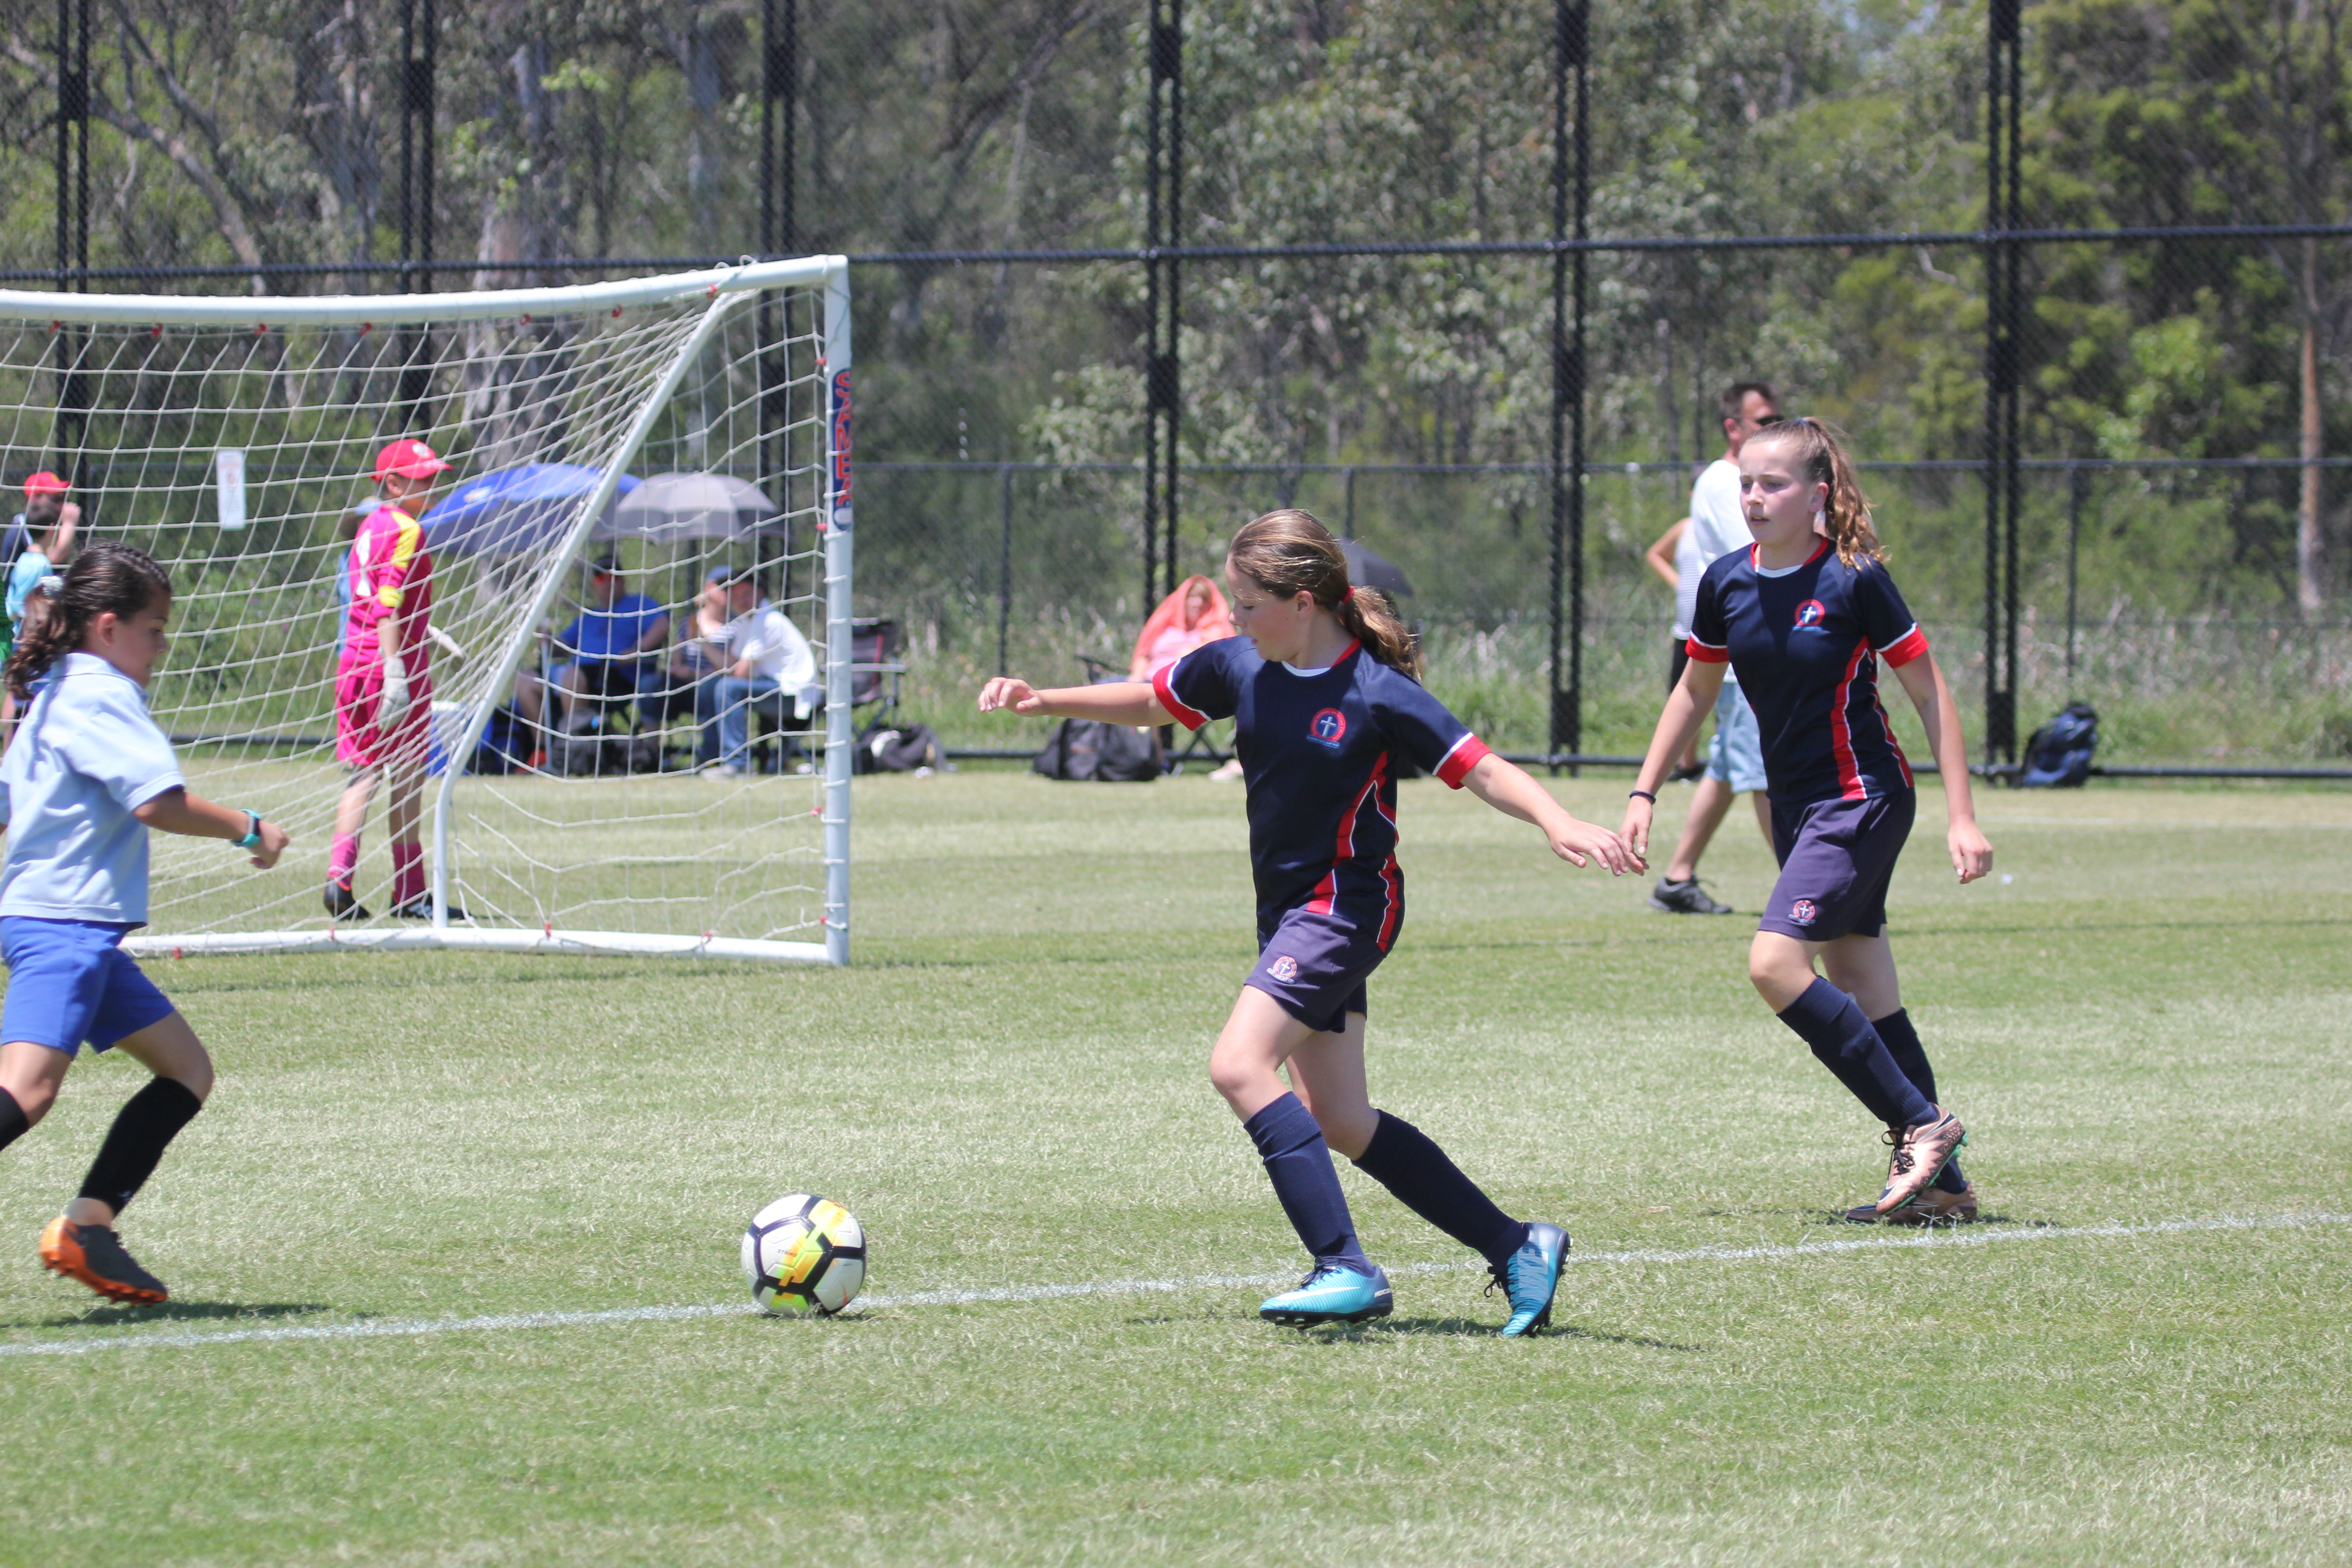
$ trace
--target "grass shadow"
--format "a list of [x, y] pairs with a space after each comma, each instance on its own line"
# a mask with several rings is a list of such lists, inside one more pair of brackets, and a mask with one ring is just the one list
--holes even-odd
[[0, 1323], [0, 1329], [127, 1325], [160, 1322], [184, 1322], [240, 1320], [273, 1320], [328, 1312], [334, 1310], [326, 1303], [248, 1303], [172, 1300], [151, 1306], [98, 1306], [83, 1313], [43, 1319], [37, 1322]]

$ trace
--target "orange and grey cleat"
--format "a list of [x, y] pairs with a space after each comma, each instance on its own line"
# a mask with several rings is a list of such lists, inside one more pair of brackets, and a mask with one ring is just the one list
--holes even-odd
[[1928, 1187], [1966, 1141], [1965, 1130], [1957, 1117], [1936, 1107], [1936, 1120], [1898, 1130], [1889, 1129], [1894, 1150], [1886, 1185], [1874, 1206], [1883, 1221], [1916, 1200]]
[[98, 1226], [77, 1226], [61, 1217], [52, 1221], [42, 1235], [38, 1252], [45, 1266], [55, 1272], [77, 1279], [109, 1300], [130, 1305], [156, 1305], [168, 1300], [168, 1289], [132, 1259], [112, 1229]]

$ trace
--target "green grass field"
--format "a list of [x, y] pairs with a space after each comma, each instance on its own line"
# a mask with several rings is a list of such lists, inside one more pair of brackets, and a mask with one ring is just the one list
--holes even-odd
[[[1874, 1127], [1757, 1002], [1741, 970], [1748, 921], [1670, 921], [1642, 909], [1643, 889], [1553, 864], [1528, 830], [1425, 781], [1404, 788], [1408, 929], [1371, 992], [1374, 1097], [1432, 1131], [1513, 1211], [1568, 1222], [1578, 1245], [1550, 1335], [1511, 1343], [1459, 1251], [1346, 1169], [1367, 1246], [1398, 1275], [1396, 1317], [1356, 1331], [1278, 1331], [1253, 1309], [1301, 1260], [1245, 1140], [1204, 1081], [1205, 1048], [1252, 954], [1239, 794], [1192, 777], [1125, 789], [974, 772], [859, 783], [856, 965], [845, 972], [459, 955], [209, 959], [150, 965], [215, 1049], [221, 1088], [125, 1220], [126, 1238], [178, 1293], [171, 1307], [125, 1313], [41, 1272], [32, 1247], [135, 1078], [128, 1063], [84, 1062], [53, 1117], [0, 1160], [0, 1352], [11, 1409], [0, 1447], [0, 1562], [34, 1563], [2318, 1563], [2352, 1561], [2352, 1194], [2351, 792], [2114, 789], [1986, 800], [2004, 882], [1950, 886], [1933, 789], [1896, 887], [1895, 933], [1910, 1004], [1972, 1137], [1987, 1224], [1921, 1243], [1833, 1222], [1884, 1171]], [[536, 1320], [741, 1301], [736, 1235], [760, 1204], [804, 1187], [847, 1201], [876, 1240], [866, 1302], [831, 1322], [717, 1314]], [[1723, 896], [1753, 910], [1769, 880], [1753, 829], [1736, 820], [1709, 868]], [[1580, 813], [1614, 815], [1623, 782], [1561, 782]], [[1122, 1282], [1091, 1293], [955, 1303], [939, 1294]]]

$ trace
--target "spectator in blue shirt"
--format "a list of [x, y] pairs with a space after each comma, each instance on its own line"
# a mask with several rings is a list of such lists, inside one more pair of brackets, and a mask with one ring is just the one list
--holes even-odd
[[596, 710], [634, 700], [640, 693], [660, 687], [660, 658], [667, 647], [670, 616], [654, 598], [624, 591], [619, 562], [607, 555], [591, 565], [589, 606], [555, 638], [560, 664], [555, 679], [562, 692], [562, 722], [567, 733], [582, 729], [578, 720], [583, 702], [594, 704]]

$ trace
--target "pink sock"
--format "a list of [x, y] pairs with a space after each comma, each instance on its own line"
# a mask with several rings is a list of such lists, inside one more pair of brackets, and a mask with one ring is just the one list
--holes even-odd
[[352, 879], [360, 853], [360, 842], [357, 836], [337, 834], [332, 839], [330, 857], [329, 878], [331, 881], [348, 888]]
[[395, 842], [391, 846], [394, 868], [394, 901], [404, 903], [423, 895], [425, 889], [424, 872], [421, 861], [421, 846], [416, 843]]

